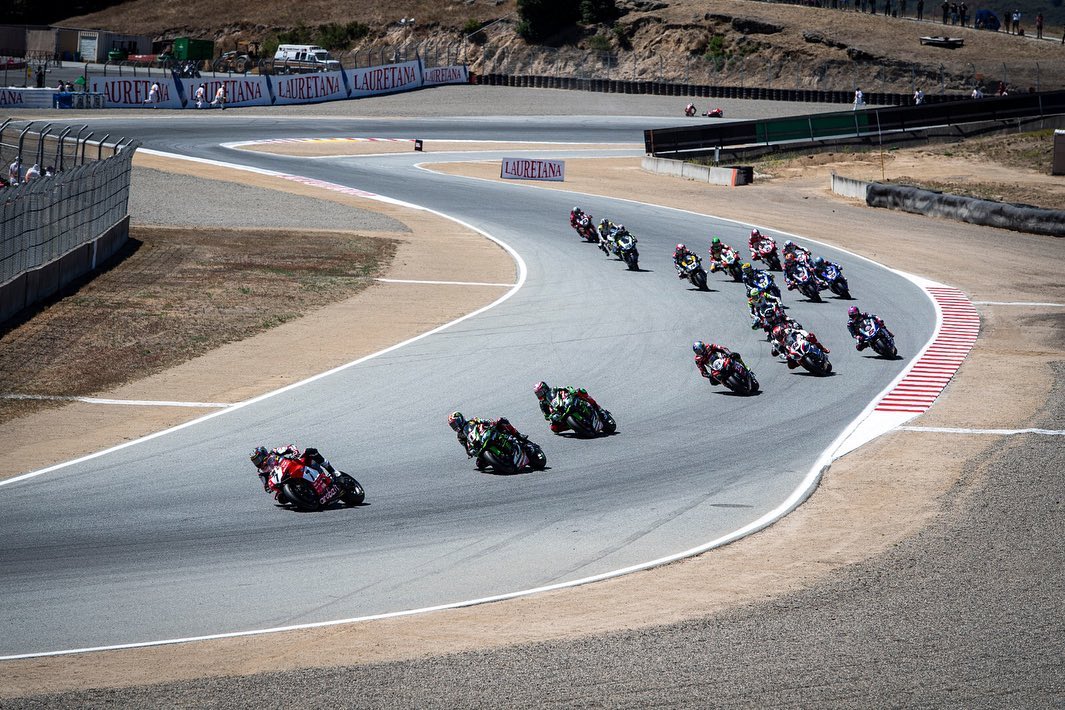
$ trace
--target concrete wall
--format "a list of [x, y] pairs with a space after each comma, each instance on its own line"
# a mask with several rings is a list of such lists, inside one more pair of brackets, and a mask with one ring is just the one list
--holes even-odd
[[58, 293], [63, 288], [88, 274], [119, 251], [129, 239], [129, 219], [128, 215], [98, 238], [75, 248], [55, 260], [38, 268], [23, 273], [6, 283], [0, 286], [0, 323], [4, 322], [28, 307]]
[[832, 192], [846, 197], [858, 199], [865, 201], [867, 197], [869, 183], [862, 181], [844, 177], [832, 173], [831, 178], [831, 188]]
[[717, 167], [697, 165], [683, 161], [649, 156], [642, 160], [642, 169], [655, 174], [673, 176], [718, 185], [733, 186], [747, 184], [740, 169], [732, 167]]

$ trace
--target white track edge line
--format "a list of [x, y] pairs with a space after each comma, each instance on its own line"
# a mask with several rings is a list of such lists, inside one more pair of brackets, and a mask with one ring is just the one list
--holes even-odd
[[1026, 434], [1033, 434], [1055, 436], [1065, 436], [1065, 430], [1055, 430], [1034, 428], [1012, 429], [989, 429], [967, 428], [939, 427], [907, 426], [899, 426], [898, 429], [902, 431], [933, 433], [986, 435], [1002, 435], [1006, 436]]

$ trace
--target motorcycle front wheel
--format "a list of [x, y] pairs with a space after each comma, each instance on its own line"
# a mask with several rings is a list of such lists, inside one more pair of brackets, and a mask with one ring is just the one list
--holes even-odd
[[359, 482], [353, 477], [343, 472], [338, 472], [337, 483], [345, 490], [340, 499], [346, 504], [350, 506], [357, 506], [362, 504], [365, 499], [365, 491]]
[[318, 510], [320, 507], [317, 496], [307, 483], [301, 479], [295, 479], [282, 484], [282, 495], [286, 502], [301, 510]]

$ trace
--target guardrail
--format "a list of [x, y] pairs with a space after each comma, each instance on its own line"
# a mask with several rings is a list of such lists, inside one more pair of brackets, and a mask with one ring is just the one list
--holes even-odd
[[987, 98], [918, 106], [871, 108], [850, 111], [693, 126], [645, 130], [645, 152], [660, 157], [692, 157], [709, 154], [730, 147], [765, 145], [871, 136], [914, 130], [991, 121], [1055, 116], [1065, 114], [1065, 91]]

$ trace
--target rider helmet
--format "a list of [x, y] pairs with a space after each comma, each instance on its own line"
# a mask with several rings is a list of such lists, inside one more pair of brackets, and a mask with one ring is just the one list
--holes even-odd
[[752, 229], [750, 234], [751, 238], [758, 238], [762, 236], [760, 232], [757, 228], [753, 229]]
[[692, 348], [694, 353], [698, 355], [703, 355], [707, 352], [707, 347], [704, 342], [700, 341], [694, 341]]
[[259, 446], [254, 449], [249, 458], [256, 468], [261, 468], [268, 457], [269, 457], [270, 453], [266, 447], [262, 446]]
[[784, 248], [789, 248], [787, 247], [793, 246], [793, 242], [790, 240], [786, 240], [784, 243]]
[[752, 263], [746, 262], [741, 265], [741, 271], [746, 272], [752, 271], [754, 269], [753, 268], [751, 264]]
[[711, 242], [712, 246], [714, 245], [718, 245], [722, 242], [721, 241], [719, 237], [714, 237]]
[[848, 309], [848, 317], [853, 320], [857, 318], [860, 313], [859, 309], [855, 306], [850, 306]]
[[813, 262], [814, 266], [819, 268], [823, 266], [825, 264], [825, 260], [821, 257], [819, 256], [814, 258]]
[[550, 391], [550, 388], [545, 381], [541, 381], [536, 384], [534, 388], [534, 392], [536, 396], [540, 401], [547, 397]]
[[758, 297], [762, 293], [759, 289], [755, 287], [750, 287], [748, 290], [748, 298], [753, 299]]
[[783, 336], [784, 332], [784, 328], [782, 326], [778, 325], [773, 328], [772, 333], [772, 338], [775, 340], [780, 340]]
[[572, 211], [572, 212], [577, 213], [581, 213], [582, 211], [579, 207], [575, 206]]
[[466, 424], [466, 420], [462, 413], [458, 411], [453, 411], [448, 417], [448, 424], [454, 431], [458, 432], [462, 430]]
[[676, 246], [675, 253], [683, 252], [686, 251], [686, 246], [682, 243], [678, 243]]

